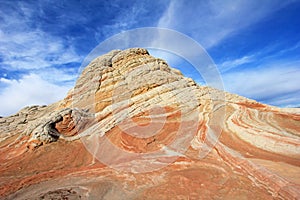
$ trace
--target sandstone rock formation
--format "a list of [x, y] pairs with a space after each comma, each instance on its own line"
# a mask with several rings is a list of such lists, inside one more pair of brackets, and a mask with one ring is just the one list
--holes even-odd
[[150, 56], [145, 49], [135, 48], [124, 50], [116, 50], [95, 59], [84, 69], [75, 86], [62, 101], [48, 106], [35, 106], [25, 108], [15, 115], [0, 119], [0, 196], [4, 199], [300, 199], [300, 109], [282, 109], [265, 105], [249, 99], [210, 88], [197, 85], [192, 79], [184, 77], [178, 70], [169, 67], [165, 61]]

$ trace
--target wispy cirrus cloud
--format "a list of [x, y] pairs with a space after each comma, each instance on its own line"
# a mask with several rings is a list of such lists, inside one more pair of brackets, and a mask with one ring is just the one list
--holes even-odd
[[161, 27], [172, 28], [182, 32], [192, 37], [202, 44], [206, 49], [216, 45], [222, 40], [238, 31], [255, 23], [263, 19], [272, 13], [284, 7], [293, 2], [293, 1], [268, 0], [259, 2], [255, 1], [249, 1], [237, 0], [227, 1], [218, 0], [214, 1], [171, 1], [168, 8], [159, 21], [157, 26]]
[[168, 6], [169, 2], [168, 0], [158, 0], [154, 1], [147, 0], [143, 1], [132, 1], [128, 7], [128, 2], [124, 1], [110, 1], [106, 3], [107, 8], [111, 8], [111, 11], [116, 11], [115, 13], [111, 12], [107, 12], [109, 17], [105, 23], [101, 24], [96, 24], [96, 28], [95, 37], [97, 42], [101, 42], [105, 39], [126, 30], [137, 28], [146, 27], [151, 27], [156, 26], [157, 21], [160, 19], [165, 10]]
[[299, 43], [284, 48], [283, 49], [279, 43], [275, 43], [264, 47], [263, 49], [260, 49], [252, 54], [243, 55], [237, 58], [227, 60], [221, 63], [217, 64], [218, 68], [222, 72], [222, 76], [226, 90], [261, 102], [277, 106], [286, 107], [297, 107], [300, 103], [300, 78], [300, 61], [298, 57], [294, 57], [300, 49]]
[[265, 103], [277, 106], [281, 106], [286, 107], [290, 106], [294, 107], [299, 106], [300, 102], [300, 60], [288, 63], [284, 62], [280, 63], [278, 60], [277, 62], [262, 66], [258, 66], [254, 68], [250, 68], [242, 69], [228, 73], [224, 73], [222, 77], [223, 79], [226, 90], [230, 92], [239, 94], [259, 101]]
[[10, 12], [0, 9], [0, 46], [1, 64], [2, 68], [6, 68], [7, 70], [30, 69], [36, 69], [49, 67], [53, 65], [58, 65], [73, 62], [80, 62], [81, 57], [76, 53], [74, 48], [70, 42], [58, 37], [49, 34], [42, 30], [33, 21], [32, 17], [36, 11], [34, 9], [23, 3], [19, 3], [19, 10]]
[[251, 68], [268, 68], [268, 66], [272, 65], [275, 63], [282, 63], [279, 65], [283, 66], [284, 61], [285, 62], [289, 65], [289, 63], [298, 61], [298, 57], [292, 56], [294, 55], [298, 55], [298, 52], [300, 52], [300, 42], [297, 43], [292, 45], [285, 48], [281, 48], [283, 47], [278, 43], [268, 45], [261, 49], [255, 51], [250, 54], [248, 53], [240, 57], [232, 58], [228, 58], [224, 61], [219, 63], [217, 63], [217, 65], [219, 69], [222, 73], [228, 73], [228, 71], [238, 68], [243, 71], [242, 67], [246, 65]]
[[247, 55], [240, 58], [237, 58], [232, 60], [228, 60], [220, 64], [218, 64], [218, 67], [222, 74], [223, 73], [224, 73], [235, 68], [239, 67], [244, 64], [250, 63], [255, 61], [255, 59], [253, 55]]

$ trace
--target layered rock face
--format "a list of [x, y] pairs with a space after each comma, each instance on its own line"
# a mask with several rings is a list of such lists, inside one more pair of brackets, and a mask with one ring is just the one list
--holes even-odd
[[300, 199], [300, 114], [299, 109], [290, 110], [273, 107], [248, 99], [211, 88], [197, 85], [192, 79], [184, 77], [179, 71], [168, 66], [165, 61], [152, 57], [145, 49], [136, 48], [124, 50], [116, 50], [95, 59], [83, 70], [74, 87], [64, 100], [48, 106], [37, 106], [25, 108], [15, 115], [0, 119], [0, 195], [2, 199]]

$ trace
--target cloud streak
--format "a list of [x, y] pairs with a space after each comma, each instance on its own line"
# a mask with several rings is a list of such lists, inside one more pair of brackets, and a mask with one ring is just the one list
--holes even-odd
[[24, 4], [20, 4], [20, 8], [19, 12], [5, 12], [0, 10], [1, 17], [0, 30], [0, 53], [2, 60], [1, 67], [8, 70], [31, 69], [36, 69], [49, 67], [53, 65], [59, 65], [72, 62], [80, 62], [81, 58], [75, 51], [74, 47], [68, 42], [59, 37], [56, 37], [45, 32], [37, 27], [32, 27], [32, 22], [30, 18], [35, 11], [24, 6]]
[[289, 63], [279, 63], [268, 66], [254, 68], [250, 68], [233, 72], [223, 74], [223, 79], [225, 87], [227, 91], [251, 98], [259, 101], [265, 103], [271, 104], [271, 105], [287, 107], [290, 106], [295, 106], [299, 105], [300, 99], [300, 72], [299, 67], [300, 65], [300, 61]]
[[222, 73], [224, 73], [228, 71], [236, 68], [241, 66], [242, 65], [249, 63], [256, 61], [255, 60], [253, 55], [248, 56], [247, 54], [246, 56], [244, 56], [240, 58], [235, 59], [226, 61], [218, 65], [219, 68]]
[[206, 48], [211, 48], [227, 37], [231, 36], [236, 32], [257, 22], [272, 13], [284, 7], [293, 1], [268, 0], [257, 3], [257, 1], [249, 1], [237, 0], [227, 1], [217, 0], [215, 1], [171, 1], [169, 7], [161, 18], [158, 23], [158, 27], [172, 28], [182, 32], [192, 37], [202, 44]]

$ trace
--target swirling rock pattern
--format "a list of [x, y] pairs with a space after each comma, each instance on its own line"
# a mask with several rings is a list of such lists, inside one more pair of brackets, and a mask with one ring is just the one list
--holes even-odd
[[0, 197], [6, 199], [300, 199], [300, 109], [282, 109], [262, 104], [252, 100], [208, 87], [199, 86], [192, 79], [184, 77], [178, 70], [169, 67], [164, 60], [152, 57], [145, 49], [135, 48], [124, 50], [115, 50], [93, 60], [83, 71], [73, 88], [63, 100], [52, 105], [27, 107], [12, 116], [0, 119]]

